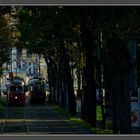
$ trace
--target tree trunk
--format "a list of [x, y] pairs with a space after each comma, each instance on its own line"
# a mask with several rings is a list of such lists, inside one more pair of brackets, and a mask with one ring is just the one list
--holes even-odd
[[96, 127], [96, 90], [95, 86], [94, 71], [94, 65], [93, 58], [94, 60], [93, 43], [93, 37], [92, 33], [88, 27], [87, 22], [87, 16], [85, 15], [84, 14], [81, 20], [81, 34], [83, 46], [85, 50], [86, 61], [85, 74], [85, 85], [84, 90], [85, 88], [84, 98], [85, 102], [84, 105], [86, 118], [87, 122], [91, 124], [92, 126]]
[[113, 119], [112, 117], [113, 123], [113, 134], [118, 134], [118, 128], [119, 130], [118, 125], [118, 115], [117, 100], [117, 90], [116, 90], [118, 85], [116, 84], [118, 84], [116, 78], [117, 77], [112, 75], [111, 82], [112, 80], [112, 85], [109, 86], [111, 86], [110, 89], [111, 87], [112, 98], [113, 100], [112, 101], [113, 109], [112, 107], [112, 111], [113, 117], [112, 115]]
[[82, 92], [81, 105], [81, 116], [86, 122], [87, 118], [87, 116], [86, 118], [87, 114], [86, 110], [87, 102], [86, 104], [87, 99], [86, 98], [86, 94], [84, 94], [88, 92], [87, 91], [85, 84], [85, 69], [83, 69], [82, 76]]
[[124, 79], [124, 90], [125, 88], [124, 94], [125, 98], [124, 96], [125, 99], [124, 106], [125, 113], [126, 111], [124, 118], [126, 119], [125, 124], [125, 125], [127, 129], [126, 128], [124, 134], [131, 134], [132, 133], [131, 120], [131, 102], [130, 98], [129, 83], [129, 73], [126, 73]]
[[113, 34], [113, 35], [112, 39], [111, 37], [108, 43], [109, 48], [108, 49], [108, 60], [110, 63], [110, 71], [113, 75], [112, 81], [113, 87], [112, 93], [113, 103], [113, 132], [115, 133], [119, 133], [126, 134], [131, 133], [131, 120], [130, 122], [131, 117], [130, 113], [131, 109], [130, 105], [129, 84], [129, 71], [130, 57], [128, 51], [128, 49], [124, 41], [119, 38], [117, 34]]
[[66, 87], [67, 90], [68, 88], [68, 100], [66, 101], [68, 101], [67, 105], [68, 103], [68, 110], [71, 114], [76, 115], [76, 105], [74, 92], [73, 83], [71, 72], [71, 68], [70, 67], [68, 58], [66, 54], [66, 50], [64, 44], [64, 34], [62, 31], [60, 34], [60, 51], [61, 55], [63, 58], [63, 62], [64, 66], [63, 64], [64, 69], [63, 73], [65, 77], [65, 81], [64, 81], [66, 84], [67, 89]]
[[131, 133], [131, 112], [130, 114], [131, 110], [130, 103], [129, 86], [129, 80], [128, 82], [129, 76], [127, 75], [128, 76], [127, 78], [125, 73], [121, 73], [123, 74], [120, 74], [120, 78], [118, 82], [120, 83], [118, 83], [120, 86], [118, 96], [119, 96], [118, 101], [118, 108], [119, 108], [118, 110], [119, 114], [118, 112], [119, 116], [118, 114], [119, 118], [119, 129], [121, 134], [127, 134]]
[[50, 94], [48, 103], [50, 103], [48, 104], [52, 103], [52, 78], [51, 77], [52, 73], [50, 72], [52, 72], [51, 65], [48, 61], [48, 58], [45, 58], [45, 60], [47, 64], [48, 68], [47, 66], [48, 70], [47, 68], [48, 76], [49, 90]]

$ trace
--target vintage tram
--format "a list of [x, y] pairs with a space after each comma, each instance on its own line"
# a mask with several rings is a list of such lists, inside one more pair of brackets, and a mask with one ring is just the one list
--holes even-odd
[[25, 87], [25, 83], [23, 79], [19, 77], [14, 77], [10, 79], [9, 80], [9, 84], [7, 88], [8, 89], [7, 98], [7, 103], [9, 107], [14, 106], [25, 106], [25, 102], [26, 96], [24, 88]]
[[29, 98], [29, 102], [31, 105], [36, 104], [40, 104], [45, 105], [46, 99], [45, 83], [45, 81], [41, 78], [33, 78], [29, 80], [28, 83]]

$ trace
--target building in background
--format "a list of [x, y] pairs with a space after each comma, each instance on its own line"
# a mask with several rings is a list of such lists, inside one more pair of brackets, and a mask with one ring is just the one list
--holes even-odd
[[[12, 48], [12, 53], [11, 64], [8, 63], [8, 65], [9, 65], [5, 71], [10, 72], [12, 71], [15, 76], [19, 76], [23, 78], [24, 78], [25, 81], [28, 81], [26, 80], [32, 77], [39, 76], [43, 78], [47, 79], [47, 66], [44, 58], [43, 55], [34, 54], [30, 54], [26, 51], [28, 50], [23, 49], [22, 52], [18, 53], [17, 49], [15, 47], [13, 50]], [[6, 69], [6, 65], [7, 65], [5, 62], [4, 66]]]

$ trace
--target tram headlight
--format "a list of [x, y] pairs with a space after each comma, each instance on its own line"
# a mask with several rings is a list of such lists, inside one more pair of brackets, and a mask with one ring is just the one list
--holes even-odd
[[15, 96], [15, 99], [17, 99], [17, 96]]

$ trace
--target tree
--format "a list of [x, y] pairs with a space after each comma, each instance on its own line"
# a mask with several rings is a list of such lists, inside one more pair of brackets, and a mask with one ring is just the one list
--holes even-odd
[[8, 25], [8, 21], [6, 13], [7, 15], [9, 11], [10, 13], [10, 7], [0, 7], [1, 16], [0, 17], [0, 75], [2, 75], [2, 71], [3, 71], [2, 65], [6, 62], [9, 61], [9, 52], [10, 54], [9, 49], [9, 48], [11, 44], [11, 40], [10, 31]]
[[[33, 45], [34, 47], [34, 51], [33, 49], [31, 50], [38, 53], [42, 53], [45, 57], [47, 62], [51, 61], [53, 63], [48, 63], [49, 69], [51, 68], [49, 75], [51, 84], [50, 84], [52, 91], [52, 96], [55, 103], [55, 97], [59, 92], [59, 88], [56, 90], [58, 82], [54, 82], [59, 80], [55, 78], [58, 78], [57, 74], [58, 70], [54, 68], [56, 68], [56, 66], [60, 66], [59, 62], [55, 59], [51, 58], [55, 58], [55, 54], [59, 55], [55, 53], [50, 54], [52, 45], [48, 45], [47, 43], [48, 41], [52, 43], [56, 40], [60, 40], [60, 43], [58, 44], [61, 49], [58, 50], [63, 50], [64, 55], [63, 53], [61, 56], [66, 58], [62, 58], [63, 60], [63, 68], [62, 75], [66, 75], [64, 74], [65, 72], [68, 76], [69, 74], [68, 79], [62, 78], [63, 81], [58, 81], [62, 83], [63, 82], [63, 87], [68, 95], [68, 109], [72, 114], [75, 114], [75, 100], [73, 88], [73, 84], [70, 71], [69, 62], [69, 61], [66, 56], [65, 45], [64, 43], [65, 39], [65, 35], [64, 37], [60, 36], [61, 28], [63, 26], [67, 27], [65, 23], [64, 22], [68, 20], [67, 16], [64, 17], [66, 17], [63, 23], [61, 22], [62, 20], [57, 20], [62, 18], [62, 15], [64, 11], [63, 8], [58, 7], [50, 8], [52, 7], [47, 7], [43, 8], [37, 7], [33, 8], [33, 7], [23, 9], [20, 14], [19, 12], [20, 21], [19, 30], [21, 30], [21, 34], [22, 34], [21, 40], [28, 48], [28, 49], [32, 48]], [[61, 23], [59, 25], [61, 25], [59, 29], [58, 24], [58, 23], [55, 21], [60, 21]], [[58, 49], [57, 48], [53, 48], [54, 51], [51, 52], [53, 52]], [[48, 13], [45, 13], [47, 9]], [[58, 52], [62, 54], [62, 51]], [[66, 97], [64, 100], [66, 100], [67, 101]], [[60, 89], [62, 89], [61, 87], [60, 85]], [[62, 39], [62, 37], [63, 38], [63, 42]], [[28, 47], [27, 45], [28, 42]]]

